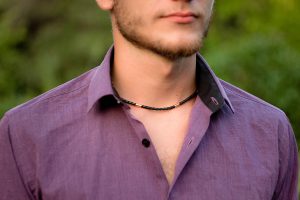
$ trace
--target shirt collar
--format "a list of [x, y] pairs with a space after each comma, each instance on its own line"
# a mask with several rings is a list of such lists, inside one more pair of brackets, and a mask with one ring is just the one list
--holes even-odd
[[[224, 89], [216, 75], [213, 72], [207, 63], [201, 55], [197, 52], [196, 82], [197, 81], [198, 94], [201, 99], [205, 104], [213, 113], [219, 110], [225, 103], [228, 105], [232, 112], [234, 112], [234, 109]], [[113, 62], [113, 58], [114, 50], [113, 45], [108, 51], [105, 56], [101, 64], [95, 70], [90, 83], [88, 90], [88, 111], [100, 100], [108, 96], [114, 96], [112, 85], [110, 69]]]
[[197, 89], [198, 87], [199, 96], [201, 99], [205, 104], [213, 113], [219, 110], [224, 104], [225, 102], [228, 105], [233, 114], [234, 113], [234, 109], [223, 87], [220, 82], [219, 78], [216, 76], [203, 57], [198, 53], [197, 54], [197, 62], [196, 73]]
[[96, 67], [89, 86], [88, 91], [88, 112], [94, 105], [94, 104], [98, 102], [98, 100], [102, 99], [103, 97], [108, 96], [114, 95], [113, 89], [112, 88], [112, 84], [110, 72], [110, 66], [112, 65], [113, 55], [113, 45], [107, 52], [100, 66]]

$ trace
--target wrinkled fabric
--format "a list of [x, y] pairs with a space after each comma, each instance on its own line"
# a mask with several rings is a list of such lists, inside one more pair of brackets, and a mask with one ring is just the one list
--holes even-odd
[[[112, 89], [110, 76], [111, 62], [113, 55], [113, 48], [111, 48], [100, 66], [30, 101], [7, 112], [0, 122], [0, 200], [96, 200], [128, 200], [166, 200], [296, 200], [298, 171], [297, 148], [293, 131], [285, 114], [277, 108], [225, 82], [218, 79], [201, 56], [197, 54], [197, 86], [199, 92], [191, 114], [189, 127], [176, 166], [174, 181], [169, 185], [154, 147], [149, 136], [142, 123], [132, 117], [129, 107], [119, 102]], [[143, 145], [144, 138], [151, 142], [149, 147]]]

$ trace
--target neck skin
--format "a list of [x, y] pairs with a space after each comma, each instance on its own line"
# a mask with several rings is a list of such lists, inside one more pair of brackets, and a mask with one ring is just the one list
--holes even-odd
[[175, 60], [169, 60], [148, 50], [138, 48], [126, 40], [117, 30], [113, 30], [114, 40], [114, 60], [112, 74], [112, 78], [113, 84], [121, 97], [137, 103], [149, 106], [160, 107], [169, 106], [177, 103], [193, 93], [196, 88], [195, 82], [196, 60], [196, 54], [189, 57], [186, 57]]

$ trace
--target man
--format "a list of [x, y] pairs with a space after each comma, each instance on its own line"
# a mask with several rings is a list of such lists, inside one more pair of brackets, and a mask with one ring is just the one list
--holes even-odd
[[114, 43], [100, 66], [67, 83], [36, 98], [6, 113], [1, 122], [0, 149], [0, 187], [1, 199], [86, 200], [105, 199], [152, 200], [178, 199], [229, 200], [297, 200], [297, 147], [292, 129], [284, 113], [271, 105], [217, 78], [202, 57], [197, 52], [207, 31], [213, 7], [214, 0], [194, 0], [190, 1], [176, 0], [97, 0], [98, 5], [104, 10], [110, 11], [111, 15]]

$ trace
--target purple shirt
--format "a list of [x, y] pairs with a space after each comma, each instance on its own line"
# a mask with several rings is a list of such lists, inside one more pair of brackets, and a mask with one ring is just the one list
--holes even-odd
[[191, 114], [190, 124], [176, 166], [174, 181], [169, 185], [152, 142], [142, 123], [131, 117], [129, 107], [119, 102], [113, 92], [110, 77], [110, 64], [113, 57], [113, 48], [111, 48], [100, 66], [6, 113], [0, 124], [0, 200], [25, 200], [29, 199], [58, 200], [164, 200], [273, 200], [297, 200], [297, 147], [292, 129], [285, 114], [277, 108], [217, 78], [200, 55], [197, 55], [197, 85], [199, 92]]

